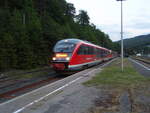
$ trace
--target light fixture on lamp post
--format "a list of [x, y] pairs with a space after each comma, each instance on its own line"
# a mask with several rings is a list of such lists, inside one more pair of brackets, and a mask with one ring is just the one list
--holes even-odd
[[116, 0], [121, 2], [121, 67], [123, 72], [124, 67], [123, 62], [123, 52], [124, 54], [123, 49], [123, 5], [122, 1], [126, 1], [124, 0]]

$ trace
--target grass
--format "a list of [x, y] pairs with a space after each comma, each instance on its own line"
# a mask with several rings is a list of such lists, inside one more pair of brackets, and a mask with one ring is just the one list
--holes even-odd
[[3, 75], [13, 78], [19, 78], [22, 79], [20, 78], [29, 79], [35, 77], [39, 77], [47, 75], [51, 72], [51, 68], [49, 67], [41, 67], [43, 68], [39, 68], [27, 70], [14, 70], [8, 71], [3, 73]]
[[95, 77], [91, 78], [93, 79], [88, 81], [84, 84], [89, 85], [107, 85], [111, 86], [126, 87], [124, 88], [131, 87], [129, 88], [136, 86], [144, 85], [150, 83], [150, 78], [146, 78], [138, 73], [130, 63], [127, 58], [124, 61], [124, 70], [122, 73], [121, 69], [120, 64], [121, 66], [120, 61], [120, 59], [117, 59], [119, 60], [113, 62], [107, 67], [102, 70], [102, 72], [98, 73]]
[[45, 76], [49, 74], [49, 71], [41, 71], [39, 72], [35, 72], [27, 74], [23, 74], [20, 76], [17, 77], [19, 78], [30, 79], [31, 78], [38, 77]]
[[[150, 78], [147, 77], [147, 78], [139, 74], [128, 60], [129, 59], [125, 59], [124, 62], [124, 69], [123, 73], [121, 70], [121, 66], [120, 59], [116, 59], [118, 60], [113, 61], [110, 65], [102, 69], [103, 70], [90, 80], [84, 83], [85, 85], [92, 86], [90, 85], [99, 86], [95, 88], [99, 88], [101, 92], [100, 96], [94, 103], [100, 102], [99, 103], [101, 104], [95, 104], [95, 106], [90, 109], [88, 113], [122, 113], [120, 107], [120, 106], [124, 107], [120, 100], [122, 98], [126, 99], [127, 98], [129, 99], [130, 107], [132, 112], [129, 113], [137, 113], [145, 111], [149, 106], [149, 101], [144, 101], [144, 104], [143, 101], [138, 99], [142, 97], [147, 98], [149, 98], [149, 90]], [[123, 95], [126, 93], [128, 93], [128, 97], [124, 98]]]

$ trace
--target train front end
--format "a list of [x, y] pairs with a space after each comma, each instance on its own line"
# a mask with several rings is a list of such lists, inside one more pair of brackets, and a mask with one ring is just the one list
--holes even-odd
[[72, 57], [73, 52], [76, 46], [77, 42], [72, 39], [67, 39], [59, 41], [58, 41], [54, 47], [53, 51], [52, 64], [53, 69], [57, 72], [67, 72], [69, 71], [68, 66], [70, 61]]

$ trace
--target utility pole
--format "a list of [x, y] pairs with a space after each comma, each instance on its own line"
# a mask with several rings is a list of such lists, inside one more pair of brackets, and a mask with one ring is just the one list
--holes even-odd
[[124, 0], [116, 0], [121, 2], [121, 66], [122, 72], [124, 68], [123, 61], [124, 56], [123, 53], [124, 53], [123, 50], [124, 50], [123, 47], [123, 1], [126, 1]]

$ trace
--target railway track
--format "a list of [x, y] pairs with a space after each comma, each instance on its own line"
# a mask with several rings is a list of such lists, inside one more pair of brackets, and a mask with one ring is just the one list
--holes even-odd
[[0, 75], [0, 94], [2, 91], [1, 90], [3, 90], [3, 88], [6, 88], [13, 85], [17, 84], [18, 82], [21, 83], [19, 82], [23, 83], [28, 82], [30, 78], [26, 79], [20, 76], [25, 76], [29, 74], [36, 73], [37, 75], [38, 72], [42, 72], [47, 71], [47, 72], [51, 71], [51, 68], [46, 67], [46, 68], [35, 70], [34, 71], [20, 72], [18, 71], [14, 73], [12, 70], [11, 74], [8, 74], [8, 72], [6, 73], [1, 73]]
[[135, 59], [144, 63], [149, 64], [150, 64], [150, 57], [149, 59], [147, 58], [141, 57], [143, 58], [139, 57], [133, 57], [133, 59]]
[[60, 76], [57, 74], [53, 72], [51, 73], [50, 74], [45, 76], [45, 77], [34, 78], [30, 79], [21, 79], [9, 78], [9, 76], [6, 80], [6, 78], [4, 79], [0, 78], [0, 103], [4, 102], [20, 95], [24, 94], [33, 90], [40, 87], [56, 81], [64, 78], [66, 76]]
[[[63, 75], [59, 75], [53, 72], [43, 78], [34, 78], [26, 80], [22, 79], [12, 78], [6, 77], [2, 78], [4, 79], [0, 78], [0, 103], [2, 103], [16, 97], [26, 93], [43, 86], [54, 82], [56, 81], [64, 78], [68, 76]], [[100, 64], [93, 67], [102, 66], [106, 63], [106, 62], [103, 62]]]

